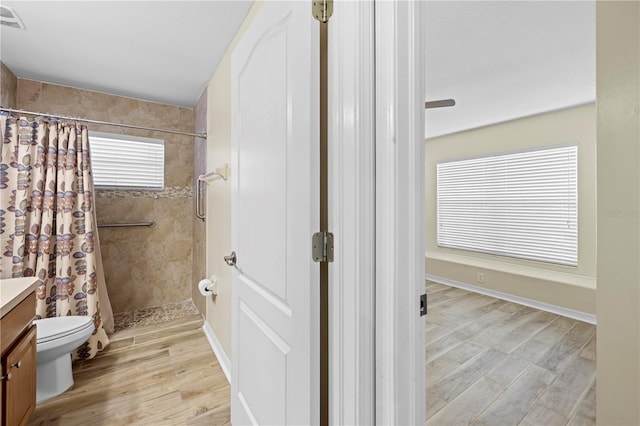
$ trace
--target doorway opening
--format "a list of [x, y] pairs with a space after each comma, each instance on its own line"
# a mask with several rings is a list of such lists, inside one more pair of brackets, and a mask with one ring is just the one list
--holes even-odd
[[[596, 203], [595, 2], [479, 2], [428, 2], [425, 6], [426, 50], [426, 101], [455, 98], [455, 107], [427, 109], [425, 129], [426, 291], [428, 295], [428, 312], [426, 316], [426, 376], [427, 424], [471, 423], [476, 420], [492, 424], [546, 423], [578, 421], [595, 425], [595, 397]], [[572, 265], [548, 259], [522, 258], [511, 239], [550, 254], [553, 238], [561, 240], [559, 254], [569, 250], [570, 243], [572, 233], [578, 260]], [[532, 164], [531, 153], [566, 146], [577, 147], [576, 171], [561, 167], [554, 169], [547, 160]], [[456, 161], [466, 168], [455, 176], [468, 180], [451, 190], [438, 174], [438, 166]], [[575, 196], [555, 193], [560, 184], [552, 180], [554, 173], [563, 173], [563, 180], [575, 178]], [[445, 237], [454, 232], [464, 244], [453, 247]], [[495, 158], [502, 170], [495, 175], [488, 173]], [[548, 171], [526, 183], [528, 178], [544, 169]], [[529, 183], [543, 184], [547, 178], [548, 187], [535, 188]], [[509, 155], [522, 159], [511, 164], [506, 160]], [[481, 169], [471, 169], [471, 163], [482, 164]], [[567, 213], [576, 214], [572, 223]]]

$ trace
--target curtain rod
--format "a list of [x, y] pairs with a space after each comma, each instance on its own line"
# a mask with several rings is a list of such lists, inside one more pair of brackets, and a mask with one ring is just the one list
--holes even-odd
[[2, 111], [48, 117], [67, 120], [110, 126], [152, 131], [197, 137], [205, 139], [207, 138], [207, 133], [194, 133], [163, 129], [119, 123], [110, 122], [86, 119], [82, 118], [48, 114], [44, 113], [0, 107], [1, 112]]

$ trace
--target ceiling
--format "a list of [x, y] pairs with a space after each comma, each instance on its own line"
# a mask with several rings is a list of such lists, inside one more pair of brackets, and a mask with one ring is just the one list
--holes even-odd
[[454, 108], [428, 109], [426, 115], [426, 137], [432, 137], [595, 101], [595, 1], [428, 1], [426, 5], [426, 100], [454, 98], [457, 104]]
[[[32, 79], [192, 108], [251, 6], [251, 1], [13, 1], [2, 0], [2, 4], [14, 8], [25, 24], [26, 31], [1, 26], [0, 59], [20, 78]], [[426, 136], [431, 137], [594, 101], [595, 97], [595, 1], [427, 1], [424, 28], [426, 35], [426, 100], [455, 98], [456, 107], [426, 110]]]
[[0, 59], [17, 77], [42, 81], [175, 105], [193, 107], [251, 6], [252, 1], [2, 1], [2, 5], [14, 8], [27, 29], [22, 30], [1, 26]]

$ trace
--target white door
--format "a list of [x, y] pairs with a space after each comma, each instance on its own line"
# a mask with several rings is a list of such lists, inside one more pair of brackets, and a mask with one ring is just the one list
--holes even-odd
[[232, 245], [238, 257], [232, 275], [232, 421], [234, 425], [251, 424], [274, 425], [318, 423], [319, 386], [318, 374], [319, 366], [318, 296], [319, 265], [312, 262], [311, 236], [319, 227], [318, 100], [318, 24], [312, 17], [311, 2], [267, 2], [263, 5], [234, 51], [232, 61]]

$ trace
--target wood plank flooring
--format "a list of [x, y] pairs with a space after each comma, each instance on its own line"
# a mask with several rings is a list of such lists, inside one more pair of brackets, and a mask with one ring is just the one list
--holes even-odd
[[429, 309], [426, 319], [426, 367], [427, 425], [494, 425], [498, 426], [519, 425], [595, 425], [595, 338], [595, 326], [498, 299], [427, 281]]
[[[426, 287], [429, 297], [429, 311], [426, 317], [426, 347], [427, 425], [595, 425], [595, 326], [504, 301], [427, 281]], [[75, 385], [62, 395], [37, 406], [29, 425], [230, 425], [230, 387], [201, 329], [203, 321], [199, 314], [180, 308], [185, 316], [168, 320], [156, 311], [122, 316], [122, 325], [111, 337], [111, 345], [95, 359], [74, 364]]]
[[183, 317], [161, 322], [145, 323], [138, 321], [139, 326], [121, 329], [111, 336], [111, 345], [92, 360], [77, 363], [73, 365], [75, 383], [71, 389], [59, 396], [37, 406], [29, 425], [92, 425], [230, 425], [230, 387], [202, 330], [203, 320], [200, 314], [188, 314]]

